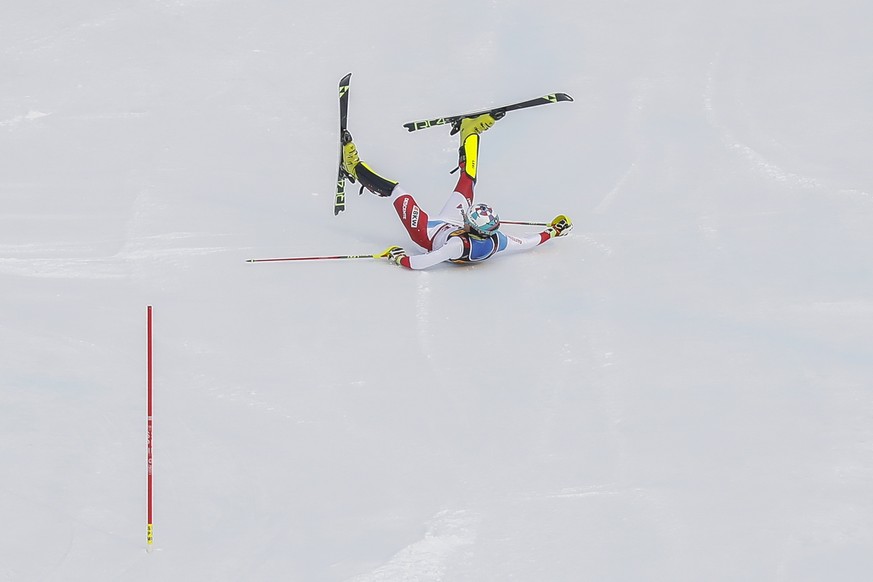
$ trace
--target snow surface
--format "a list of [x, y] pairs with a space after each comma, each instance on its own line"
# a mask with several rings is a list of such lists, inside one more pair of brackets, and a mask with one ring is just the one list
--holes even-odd
[[[867, 581], [873, 574], [873, 47], [870, 2], [636, 0], [371, 2], [184, 0], [56, 2], [5, 0], [0, 7], [0, 513], [0, 581], [484, 580]], [[577, 101], [511, 114], [483, 137], [478, 195], [508, 219], [545, 220], [564, 212], [576, 220], [573, 234], [529, 253], [468, 268], [445, 266], [414, 273], [377, 261], [247, 265], [250, 257], [375, 252], [408, 240], [386, 201], [349, 189], [347, 213], [331, 214], [337, 152], [336, 83], [351, 70], [351, 127], [364, 159], [437, 210], [455, 182], [456, 139], [440, 128], [408, 135], [401, 123], [565, 91]], [[145, 325], [147, 304], [155, 309], [155, 551], [146, 553]]]

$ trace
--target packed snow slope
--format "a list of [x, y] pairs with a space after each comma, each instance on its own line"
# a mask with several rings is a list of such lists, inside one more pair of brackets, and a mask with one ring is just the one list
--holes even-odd
[[[172, 0], [57, 2], [3, 0], [0, 17], [0, 581], [481, 581], [490, 580], [869, 581], [873, 560], [873, 49], [870, 2], [523, 1], [363, 2]], [[547, 221], [562, 212], [575, 219], [574, 233], [521, 256], [413, 273], [376, 260], [246, 264], [251, 257], [371, 253], [408, 240], [388, 202], [349, 186], [347, 212], [332, 215], [338, 146], [336, 84], [352, 71], [350, 126], [364, 161], [415, 193], [424, 208], [437, 211], [455, 183], [457, 139], [444, 128], [408, 134], [403, 122], [473, 110], [565, 90], [576, 101], [511, 113], [482, 137], [478, 196], [507, 219]], [[146, 305], [155, 311], [155, 545], [146, 551]]]

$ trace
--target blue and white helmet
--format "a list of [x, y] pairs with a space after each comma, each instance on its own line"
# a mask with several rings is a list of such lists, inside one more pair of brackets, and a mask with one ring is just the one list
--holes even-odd
[[494, 234], [499, 227], [500, 223], [499, 217], [492, 207], [481, 203], [473, 206], [468, 210], [464, 217], [465, 222], [475, 234], [488, 237]]

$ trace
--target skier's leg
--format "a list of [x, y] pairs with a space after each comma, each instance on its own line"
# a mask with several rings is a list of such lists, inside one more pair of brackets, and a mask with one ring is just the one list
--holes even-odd
[[464, 224], [464, 213], [472, 206], [472, 190], [470, 190], [469, 197], [461, 192], [456, 189], [449, 197], [441, 210], [434, 218], [435, 219], [454, 224], [460, 226]]
[[[462, 213], [473, 205], [474, 195], [474, 189], [477, 179], [479, 143], [479, 135], [491, 127], [495, 122], [494, 117], [489, 114], [484, 114], [474, 118], [466, 118], [460, 121], [460, 134], [459, 163], [460, 175], [454, 191], [441, 212], [439, 216], [455, 216], [458, 212]], [[458, 196], [463, 197], [463, 201], [459, 200]]]
[[368, 165], [361, 161], [358, 154], [350, 133], [347, 130], [343, 136], [343, 155], [344, 169], [353, 179], [357, 179], [363, 187], [375, 194], [385, 197], [391, 196], [392, 191], [398, 182], [384, 178], [371, 169]]
[[391, 195], [391, 200], [399, 218], [413, 242], [427, 252], [432, 250], [431, 232], [429, 232], [429, 218], [427, 213], [419, 207], [412, 195], [407, 192], [400, 185], [396, 185]]
[[402, 223], [413, 242], [426, 251], [432, 250], [432, 237], [435, 227], [429, 228], [429, 219], [427, 213], [420, 208], [412, 196], [395, 181], [387, 179], [379, 175], [360, 159], [350, 134], [347, 131], [343, 138], [343, 147], [344, 169], [351, 176], [359, 180], [362, 186], [377, 195], [391, 199], [393, 205]]

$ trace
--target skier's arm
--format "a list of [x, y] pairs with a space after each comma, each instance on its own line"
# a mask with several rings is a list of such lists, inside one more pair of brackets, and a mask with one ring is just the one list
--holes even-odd
[[463, 254], [463, 244], [459, 238], [453, 237], [448, 240], [444, 246], [427, 253], [409, 256], [404, 253], [400, 247], [392, 247], [400, 251], [393, 254], [389, 252], [387, 256], [391, 261], [401, 266], [414, 270], [421, 270], [446, 261], [460, 258]]
[[510, 253], [528, 250], [536, 247], [558, 236], [565, 236], [572, 228], [572, 223], [569, 218], [563, 215], [559, 215], [551, 222], [549, 227], [537, 234], [520, 237], [506, 235], [506, 245], [499, 251]]

